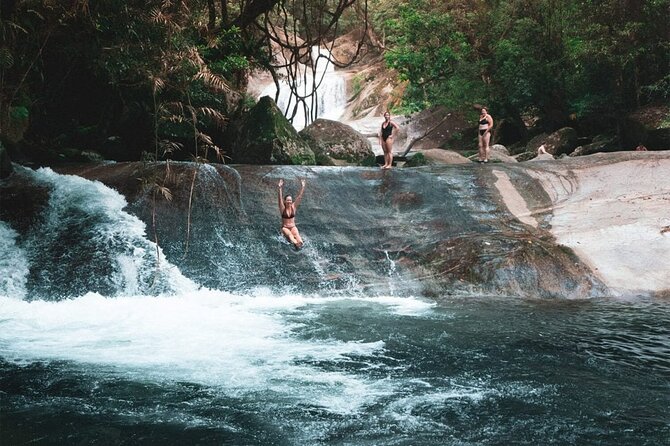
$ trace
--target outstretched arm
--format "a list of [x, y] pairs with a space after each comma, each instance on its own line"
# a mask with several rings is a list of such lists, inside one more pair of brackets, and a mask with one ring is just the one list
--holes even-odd
[[283, 186], [284, 182], [281, 178], [278, 183], [278, 203], [280, 215], [283, 214], [284, 210], [283, 193]]
[[301, 182], [301, 187], [300, 191], [297, 196], [294, 203], [294, 208], [298, 209], [297, 208], [300, 203], [305, 189], [306, 181], [304, 178], [300, 180]]

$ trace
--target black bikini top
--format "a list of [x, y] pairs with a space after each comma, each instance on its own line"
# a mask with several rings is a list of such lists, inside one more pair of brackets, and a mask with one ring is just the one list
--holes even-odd
[[290, 210], [292, 207], [291, 208], [287, 207], [285, 207], [283, 212], [282, 215], [283, 218], [294, 218], [295, 216], [295, 212], [294, 210], [291, 214]]
[[483, 125], [488, 124], [488, 120], [485, 118], [479, 121], [480, 126], [481, 125]]

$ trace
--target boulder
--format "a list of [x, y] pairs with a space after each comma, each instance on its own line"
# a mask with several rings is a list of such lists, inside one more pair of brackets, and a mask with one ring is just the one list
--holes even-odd
[[521, 141], [526, 135], [527, 131], [523, 122], [505, 118], [500, 120], [495, 127], [495, 130], [493, 134], [493, 142], [496, 144], [509, 145]]
[[514, 151], [511, 152], [512, 155], [519, 155], [525, 152], [531, 152], [536, 154], [539, 147], [544, 144], [547, 139], [549, 135], [546, 133], [541, 133], [530, 139], [530, 141], [524, 146], [515, 146]]
[[305, 140], [315, 156], [316, 163], [320, 165], [336, 165], [338, 160], [353, 164], [359, 164], [365, 159], [374, 155], [370, 143], [366, 137], [348, 125], [335, 121], [324, 119], [318, 119], [300, 132], [299, 135]]
[[430, 164], [430, 163], [423, 153], [419, 152], [408, 154], [407, 160], [403, 167], [418, 167]]
[[233, 162], [243, 164], [277, 164], [310, 165], [316, 164], [314, 154], [305, 141], [300, 137], [295, 129], [278, 108], [273, 99], [268, 96], [263, 96], [258, 102], [244, 117], [235, 137], [232, 154]]
[[471, 124], [466, 121], [462, 115], [452, 112], [442, 106], [434, 106], [426, 109], [411, 116], [405, 125], [401, 124], [401, 131], [406, 132], [406, 143], [402, 143], [402, 136], [396, 140], [396, 145], [407, 147], [411, 145], [412, 150], [442, 148], [456, 150], [466, 150], [470, 148], [468, 138], [464, 135], [471, 129]]
[[9, 177], [13, 171], [10, 158], [4, 146], [0, 142], [0, 179], [3, 179]]
[[666, 106], [647, 106], [637, 110], [626, 117], [621, 128], [622, 142], [622, 147], [633, 149], [640, 144], [644, 144], [649, 150], [670, 150], [670, 119], [667, 118], [670, 114], [670, 107]]
[[[522, 162], [531, 160], [537, 157], [537, 151], [529, 151], [527, 152], [523, 152], [516, 155], [514, 157], [518, 162]], [[552, 158], [553, 160], [553, 155]]]
[[536, 156], [528, 160], [529, 161], [540, 161], [553, 160], [555, 159], [554, 156], [548, 153], [541, 153]]
[[563, 154], [569, 154], [576, 148], [577, 138], [577, 134], [576, 130], [570, 127], [564, 127], [549, 135], [543, 143], [547, 152], [555, 156], [559, 156]]
[[489, 159], [493, 161], [506, 162], [516, 163], [517, 161], [515, 158], [509, 155], [509, 152], [506, 147], [500, 144], [495, 144], [489, 148]]
[[419, 152], [423, 155], [426, 160], [428, 164], [469, 164], [472, 162], [470, 160], [459, 153], [450, 150], [436, 149], [426, 149]]
[[510, 155], [509, 151], [504, 145], [500, 144], [494, 144], [489, 147], [489, 148], [492, 154], [494, 152], [500, 154], [508, 156]]
[[0, 108], [0, 127], [2, 130], [2, 135], [5, 142], [12, 145], [21, 142], [24, 138], [30, 124], [30, 113], [27, 107], [23, 106]]
[[569, 156], [573, 157], [576, 156], [590, 155], [591, 154], [601, 152], [612, 152], [620, 150], [620, 147], [615, 137], [608, 138], [603, 136], [599, 136], [594, 139], [592, 143], [583, 145], [576, 148]]

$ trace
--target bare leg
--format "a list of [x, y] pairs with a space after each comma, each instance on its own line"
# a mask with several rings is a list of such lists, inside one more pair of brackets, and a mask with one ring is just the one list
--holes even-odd
[[293, 227], [292, 229], [291, 227], [291, 233], [295, 240], [294, 244], [297, 248], [301, 248], [303, 246], [303, 242], [297, 229], [297, 227]]
[[282, 227], [282, 231], [283, 235], [287, 238], [289, 242], [299, 249], [303, 246], [303, 242], [296, 227], [295, 226], [291, 228]]
[[392, 149], [393, 143], [393, 139], [394, 138], [390, 137], [385, 141], [384, 147], [384, 151], [385, 165], [381, 167], [384, 168], [388, 169], [392, 168], [393, 156]]
[[484, 149], [484, 143], [483, 136], [479, 135], [478, 138], [478, 161], [481, 162], [485, 159], [486, 159], [486, 153]]
[[489, 154], [489, 144], [491, 136], [491, 134], [488, 130], [483, 136], [484, 148], [484, 158], [485, 162], [488, 162]]
[[290, 229], [285, 227], [282, 227], [282, 232], [285, 237], [288, 241], [294, 245], [298, 243], [292, 232], [292, 229], [296, 229], [294, 228]]

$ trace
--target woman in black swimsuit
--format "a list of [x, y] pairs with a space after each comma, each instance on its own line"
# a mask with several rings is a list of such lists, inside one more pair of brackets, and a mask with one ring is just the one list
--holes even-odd
[[295, 217], [298, 206], [302, 198], [305, 189], [306, 181], [305, 179], [301, 179], [301, 188], [294, 203], [290, 194], [283, 198], [283, 187], [284, 181], [280, 178], [278, 185], [278, 197], [279, 211], [282, 218], [282, 225], [281, 232], [298, 250], [304, 245], [295, 223]]
[[491, 131], [493, 127], [493, 119], [488, 113], [486, 108], [482, 107], [478, 123], [479, 124], [478, 141], [479, 145], [478, 158], [478, 162], [488, 163], [489, 145], [491, 135]]
[[379, 141], [384, 153], [384, 165], [380, 167], [383, 169], [389, 169], [392, 167], [393, 157], [392, 149], [394, 137], [393, 133], [394, 129], [399, 130], [399, 126], [390, 120], [390, 113], [386, 112], [384, 115], [384, 121], [381, 126], [379, 134]]

